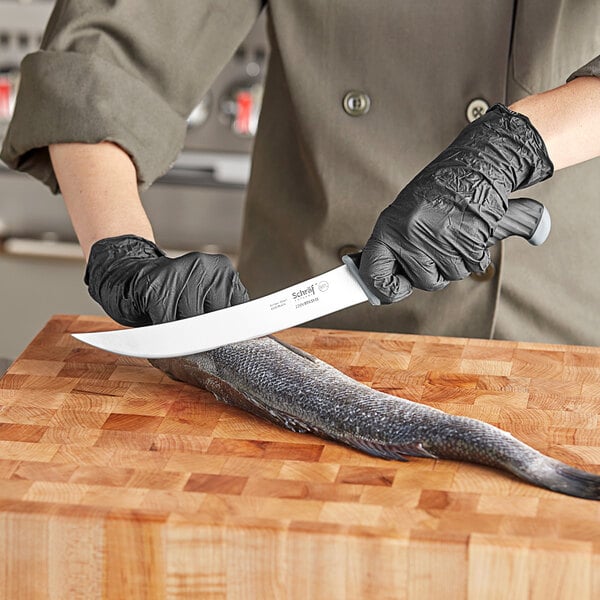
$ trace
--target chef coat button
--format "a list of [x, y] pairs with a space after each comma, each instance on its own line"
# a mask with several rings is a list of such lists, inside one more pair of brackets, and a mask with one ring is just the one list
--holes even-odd
[[361, 251], [361, 248], [358, 247], [354, 245], [349, 244], [343, 246], [338, 249], [338, 257], [341, 262], [343, 256], [357, 253]]
[[342, 102], [344, 110], [349, 116], [361, 116], [367, 113], [370, 110], [371, 100], [367, 93], [361, 91], [351, 90], [346, 93]]
[[466, 117], [469, 122], [473, 122], [483, 115], [489, 108], [488, 102], [480, 98], [476, 98], [471, 101], [468, 105], [466, 109]]
[[496, 273], [496, 269], [494, 263], [490, 263], [487, 268], [483, 272], [479, 273], [472, 273], [471, 276], [474, 280], [481, 282], [485, 282], [490, 280], [494, 277]]

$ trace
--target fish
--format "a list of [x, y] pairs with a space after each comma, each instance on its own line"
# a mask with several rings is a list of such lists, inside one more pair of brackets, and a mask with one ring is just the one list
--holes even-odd
[[600, 500], [600, 475], [578, 469], [545, 455], [501, 429], [479, 420], [459, 415], [452, 415], [436, 408], [379, 391], [358, 382], [320, 359], [273, 336], [268, 336], [224, 346], [205, 352], [181, 357], [150, 360], [151, 364], [173, 379], [205, 389], [222, 402], [247, 411], [294, 432], [311, 434], [341, 443], [376, 457], [404, 461], [411, 457], [454, 460], [481, 464], [506, 471], [531, 484], [557, 492], [581, 498]]

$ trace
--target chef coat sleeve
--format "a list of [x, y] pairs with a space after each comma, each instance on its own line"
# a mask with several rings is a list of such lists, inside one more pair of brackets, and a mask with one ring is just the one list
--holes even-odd
[[567, 81], [570, 81], [578, 77], [589, 76], [600, 77], [600, 56], [597, 56], [588, 63], [580, 68], [570, 75]]
[[12, 168], [26, 172], [44, 182], [54, 193], [58, 192], [58, 185], [49, 157], [48, 144], [73, 142], [94, 143], [110, 140], [122, 147], [131, 157], [136, 167], [140, 188], [146, 187], [169, 169], [183, 145], [187, 118], [251, 28], [261, 10], [264, 0], [131, 0], [124, 2], [109, 0], [58, 0], [47, 25], [40, 51], [25, 56], [22, 63], [20, 84], [14, 114], [6, 135], [0, 157]]

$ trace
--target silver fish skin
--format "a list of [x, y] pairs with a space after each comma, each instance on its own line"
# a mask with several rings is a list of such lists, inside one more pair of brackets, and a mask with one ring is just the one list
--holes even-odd
[[223, 402], [243, 409], [296, 432], [306, 432], [337, 441], [372, 455], [388, 459], [406, 460], [407, 456], [447, 459], [476, 463], [502, 469], [529, 483], [561, 493], [588, 499], [600, 500], [600, 476], [568, 466], [539, 452], [498, 428], [478, 420], [448, 414], [434, 408], [374, 390], [356, 381], [315, 357], [270, 336], [230, 345], [206, 352], [177, 358], [150, 360], [151, 364], [175, 379], [206, 389]]

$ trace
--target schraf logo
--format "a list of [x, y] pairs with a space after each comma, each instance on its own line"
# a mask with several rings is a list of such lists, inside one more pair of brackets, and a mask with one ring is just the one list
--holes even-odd
[[308, 296], [314, 296], [315, 294], [315, 288], [314, 284], [311, 285], [298, 291], [292, 293], [292, 297], [296, 300], [302, 299]]

